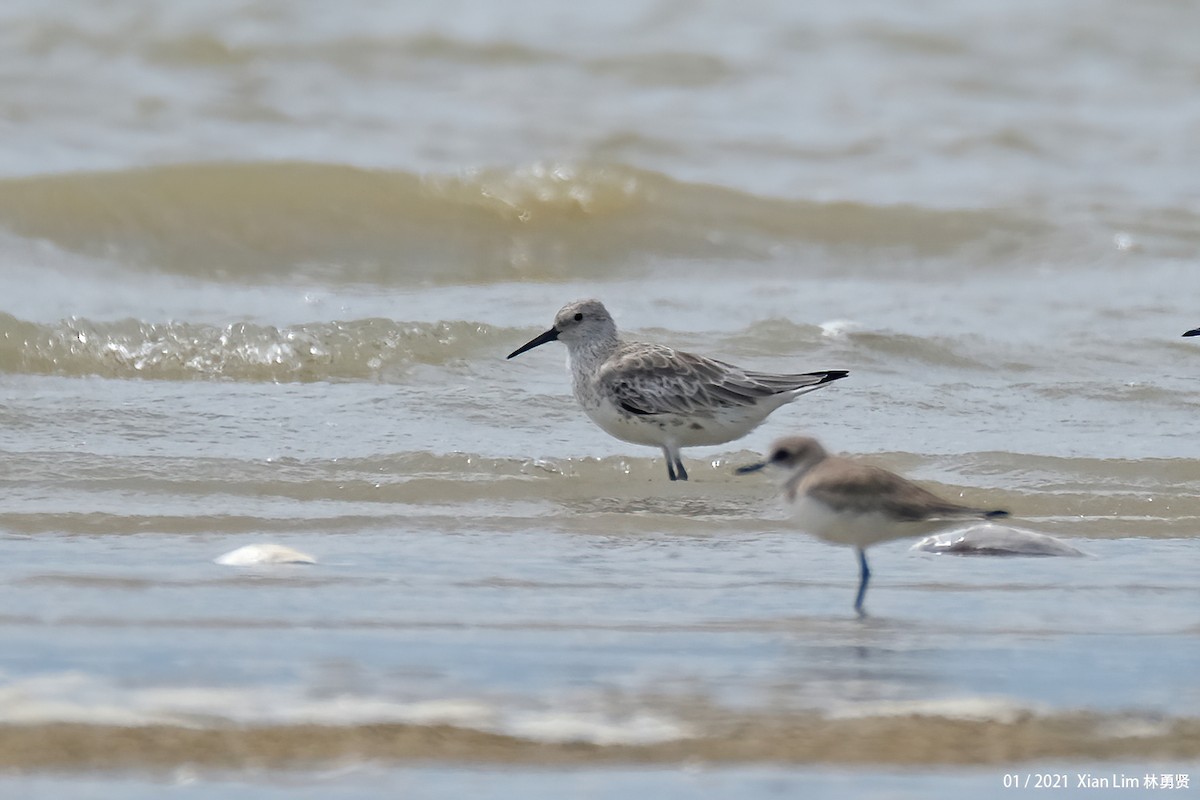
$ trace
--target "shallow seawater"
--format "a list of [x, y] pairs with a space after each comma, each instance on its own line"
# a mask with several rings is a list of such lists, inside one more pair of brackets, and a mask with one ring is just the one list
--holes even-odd
[[[531, 0], [513, 5], [350, 3], [337, 12], [264, 0], [124, 3], [119, 9], [63, 0], [5, 4], [0, 68], [0, 466], [0, 794], [261, 797], [289, 791], [483, 796], [789, 794], [802, 784], [820, 796], [927, 796], [930, 791], [999, 795], [1004, 772], [1182, 772], [1200, 756], [1199, 463], [1195, 456], [1200, 342], [1179, 335], [1198, 324], [1200, 209], [1192, 177], [1200, 123], [1190, 5], [910, 3], [696, 9], [644, 0], [577, 8]], [[849, 369], [850, 377], [782, 409], [743, 441], [683, 453], [692, 481], [671, 484], [659, 452], [609, 439], [574, 404], [557, 343], [505, 360], [571, 299], [601, 297], [626, 333], [766, 370]], [[961, 557], [914, 551], [906, 541], [873, 548], [867, 621], [854, 618], [855, 557], [792, 528], [768, 479], [733, 474], [778, 436], [799, 432], [907, 475], [954, 499], [1012, 511], [1011, 527], [1061, 538], [1084, 558]], [[318, 563], [228, 568], [213, 559], [253, 543], [279, 543], [312, 555]]]
[[[1143, 782], [1148, 773], [1141, 764], [1111, 764], [1101, 773], [1094, 764], [1083, 762], [1052, 767], [1036, 763], [1028, 769], [960, 768], [933, 773], [914, 769], [858, 768], [852, 776], [838, 770], [816, 767], [798, 771], [772, 767], [708, 768], [695, 764], [677, 768], [645, 767], [603, 768], [586, 770], [463, 768], [450, 769], [425, 767], [389, 770], [372, 767], [356, 767], [313, 773], [273, 775], [261, 780], [183, 770], [170, 775], [136, 779], [99, 776], [90, 788], [132, 800], [166, 797], [220, 797], [234, 800], [329, 797], [333, 791], [346, 800], [377, 797], [383, 792], [415, 798], [458, 796], [501, 798], [567, 794], [599, 800], [626, 797], [631, 791], [668, 799], [702, 796], [763, 798], [796, 796], [843, 797], [849, 791], [862, 798], [924, 798], [936, 791], [940, 796], [1005, 797], [1044, 780], [1056, 796], [1085, 797], [1106, 790], [1080, 787], [1080, 780], [1098, 779]], [[78, 784], [60, 779], [41, 777], [0, 781], [0, 788], [18, 789], [31, 800], [83, 797]], [[1154, 776], [1188, 774], [1189, 764], [1156, 765]], [[1129, 788], [1115, 790], [1128, 795]]]

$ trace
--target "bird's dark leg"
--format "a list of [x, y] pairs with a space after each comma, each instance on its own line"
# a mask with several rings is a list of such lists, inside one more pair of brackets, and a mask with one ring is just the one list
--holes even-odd
[[[664, 456], [668, 470], [668, 476], [671, 481], [675, 481], [678, 479], [673, 465], [674, 457], [670, 450], [664, 447], [663, 450]], [[686, 473], [684, 476], [684, 480], [686, 480]]]
[[870, 572], [865, 555], [865, 551], [860, 548], [857, 551], [860, 567], [860, 583], [857, 594], [854, 607], [860, 618], [866, 617], [866, 613], [863, 609], [863, 602], [870, 577]]
[[676, 455], [674, 459], [675, 467], [679, 480], [688, 481], [688, 474], [684, 466], [680, 456]]

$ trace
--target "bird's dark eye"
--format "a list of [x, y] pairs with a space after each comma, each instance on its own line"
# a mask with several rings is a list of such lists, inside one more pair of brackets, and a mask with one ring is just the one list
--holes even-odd
[[574, 320], [577, 321], [582, 321], [584, 315], [580, 312], [577, 312], [574, 316]]
[[781, 449], [774, 452], [771, 457], [771, 461], [775, 462], [779, 462], [785, 460], [788, 456], [787, 451]]

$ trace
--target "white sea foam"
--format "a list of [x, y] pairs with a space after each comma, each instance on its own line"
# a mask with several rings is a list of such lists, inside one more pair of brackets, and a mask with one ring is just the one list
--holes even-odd
[[826, 715], [832, 719], [857, 719], [879, 717], [912, 716], [923, 716], [1005, 724], [1011, 724], [1034, 710], [1029, 707], [1009, 698], [995, 697], [967, 696], [965, 697], [924, 700], [890, 701], [849, 705], [836, 708]]
[[605, 745], [628, 744], [649, 744], [688, 738], [693, 735], [686, 726], [663, 717], [648, 713], [640, 712], [619, 718], [595, 712], [538, 711], [513, 715], [507, 731], [522, 738], [548, 742], [565, 741], [579, 741]]
[[182, 686], [130, 687], [118, 685], [76, 671], [9, 680], [0, 674], [0, 724], [76, 723], [126, 726], [167, 725], [201, 728], [230, 723], [274, 726], [308, 724], [339, 726], [374, 724], [447, 725], [547, 742], [585, 742], [604, 745], [643, 744], [679, 739], [693, 735], [686, 726], [670, 718], [645, 711], [624, 714], [610, 713], [587, 702], [566, 702], [559, 707], [530, 707], [518, 701], [455, 697], [409, 700], [362, 694], [313, 694], [298, 686], [286, 687], [257, 686], [231, 687]]
[[826, 321], [820, 324], [820, 328], [823, 336], [832, 339], [841, 339], [846, 338], [849, 334], [858, 332], [864, 329], [863, 325], [857, 321], [845, 319]]

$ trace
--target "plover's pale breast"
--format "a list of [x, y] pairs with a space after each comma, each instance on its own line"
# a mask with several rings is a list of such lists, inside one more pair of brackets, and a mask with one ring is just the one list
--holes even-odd
[[870, 575], [864, 551], [871, 545], [896, 539], [922, 535], [972, 519], [986, 519], [1007, 516], [1005, 511], [974, 508], [949, 502], [896, 474], [881, 468], [830, 455], [814, 438], [791, 437], [775, 442], [766, 461], [740, 468], [739, 473], [755, 471], [770, 464], [785, 471], [784, 490], [798, 523], [802, 529], [828, 542], [854, 547], [860, 563], [860, 582], [854, 607], [864, 617], [863, 602]]

